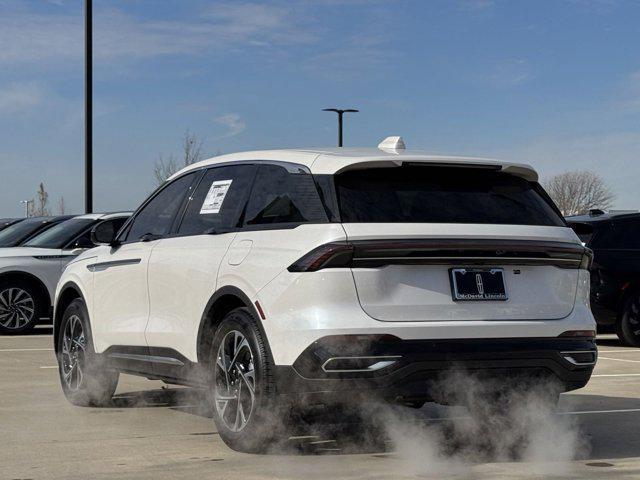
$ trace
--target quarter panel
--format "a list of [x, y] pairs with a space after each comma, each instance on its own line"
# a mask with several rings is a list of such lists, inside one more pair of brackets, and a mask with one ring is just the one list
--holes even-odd
[[[239, 232], [235, 238], [229, 252], [231, 256], [222, 263], [220, 268], [218, 285], [230, 285], [240, 287], [247, 295], [252, 296], [298, 259], [316, 247], [328, 242], [345, 240], [346, 236], [344, 230], [340, 224], [328, 224], [303, 224], [294, 228], [245, 231]], [[238, 263], [236, 254], [238, 250], [242, 252], [244, 258]], [[246, 249], [247, 242], [251, 240], [251, 247], [247, 254]]]

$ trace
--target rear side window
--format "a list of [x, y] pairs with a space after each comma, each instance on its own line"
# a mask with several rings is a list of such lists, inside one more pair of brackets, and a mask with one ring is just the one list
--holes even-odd
[[429, 166], [404, 166], [348, 171], [335, 177], [335, 182], [342, 222], [439, 223], [511, 224], [528, 225], [566, 226], [564, 221], [556, 211], [539, 185], [521, 178], [497, 171], [484, 169]]
[[219, 167], [208, 170], [196, 189], [190, 200], [178, 234], [185, 235], [192, 235], [221, 232], [238, 226], [240, 216], [245, 205], [252, 178], [256, 167], [249, 165]]
[[182, 205], [186, 194], [188, 193], [196, 174], [190, 173], [179, 178], [163, 188], [158, 194], [154, 196], [144, 208], [136, 215], [130, 228], [127, 237], [128, 241], [137, 241], [143, 236], [148, 234], [162, 237], [170, 232], [175, 216]]
[[324, 223], [328, 222], [327, 214], [320, 198], [317, 187], [311, 174], [302, 170], [290, 171], [283, 167], [275, 165], [260, 165], [258, 170], [245, 216], [245, 225], [316, 223]]

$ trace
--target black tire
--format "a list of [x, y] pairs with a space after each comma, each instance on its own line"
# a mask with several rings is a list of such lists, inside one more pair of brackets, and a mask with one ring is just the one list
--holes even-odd
[[616, 334], [623, 344], [635, 347], [640, 347], [640, 292], [634, 292], [626, 300], [619, 319], [616, 324]]
[[45, 305], [46, 301], [43, 300], [41, 292], [31, 283], [23, 280], [0, 281], [0, 335], [14, 335], [27, 333], [32, 330], [37, 324], [40, 318], [45, 314], [48, 309], [49, 305]]
[[58, 368], [62, 389], [67, 399], [73, 404], [79, 406], [108, 406], [116, 390], [119, 378], [119, 372], [108, 368], [94, 350], [87, 310], [84, 301], [76, 298], [66, 309], [61, 320], [57, 344]]
[[247, 308], [239, 308], [226, 315], [215, 332], [209, 355], [211, 380], [211, 398], [213, 402], [213, 415], [219, 435], [230, 448], [237, 451], [256, 453], [265, 452], [273, 440], [282, 432], [283, 418], [283, 406], [278, 404], [275, 395], [275, 385], [272, 373], [273, 368], [268, 353], [266, 341], [257, 325], [257, 320]]

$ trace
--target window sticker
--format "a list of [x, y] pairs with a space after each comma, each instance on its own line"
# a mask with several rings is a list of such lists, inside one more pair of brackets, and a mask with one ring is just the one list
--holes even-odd
[[215, 214], [219, 213], [230, 186], [233, 180], [229, 179], [230, 180], [221, 180], [212, 182], [211, 186], [206, 196], [200, 211], [200, 214]]

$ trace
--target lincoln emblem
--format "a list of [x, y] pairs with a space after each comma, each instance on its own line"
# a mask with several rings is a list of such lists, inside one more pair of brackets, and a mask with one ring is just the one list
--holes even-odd
[[484, 289], [482, 277], [480, 273], [476, 273], [476, 281], [478, 292], [480, 295], [484, 295]]

